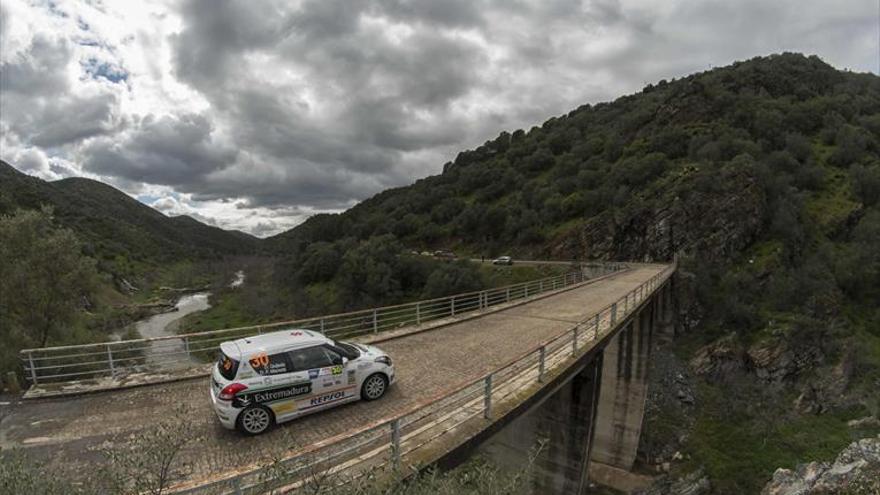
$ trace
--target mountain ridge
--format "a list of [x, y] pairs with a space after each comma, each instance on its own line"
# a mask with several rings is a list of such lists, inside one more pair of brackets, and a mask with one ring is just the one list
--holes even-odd
[[[86, 251], [105, 262], [103, 266], [113, 265], [120, 256], [137, 263], [165, 263], [183, 259], [208, 259], [231, 255], [249, 255], [259, 250], [259, 239], [244, 233], [226, 230], [205, 224], [191, 217], [170, 217], [140, 202], [108, 184], [88, 178], [74, 177], [53, 181], [46, 181], [23, 173], [4, 161], [0, 161], [0, 213], [10, 213], [16, 208], [32, 208], [51, 207], [56, 220], [63, 226], [73, 229], [85, 244]], [[107, 270], [112, 272], [121, 268], [117, 266]]]

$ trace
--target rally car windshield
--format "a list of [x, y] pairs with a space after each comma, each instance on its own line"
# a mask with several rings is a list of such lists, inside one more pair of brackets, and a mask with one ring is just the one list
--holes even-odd
[[334, 346], [345, 352], [345, 356], [350, 360], [355, 359], [361, 355], [357, 348], [350, 344], [344, 342], [338, 341], [334, 341]]

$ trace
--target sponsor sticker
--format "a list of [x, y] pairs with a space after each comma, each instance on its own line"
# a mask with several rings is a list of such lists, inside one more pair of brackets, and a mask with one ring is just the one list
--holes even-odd
[[343, 398], [345, 394], [345, 391], [341, 390], [322, 395], [312, 398], [309, 402], [309, 406], [312, 407], [321, 405], [338, 400]]
[[349, 370], [347, 374], [347, 381], [348, 385], [351, 385], [355, 384], [356, 379], [354, 370]]
[[331, 368], [331, 372], [333, 375], [337, 375], [342, 374], [343, 370], [343, 366], [341, 365], [336, 365]]
[[246, 407], [253, 403], [264, 403], [277, 401], [309, 394], [311, 391], [311, 382], [306, 382], [268, 390], [263, 390], [240, 394], [233, 399], [232, 404], [235, 407]]
[[312, 370], [308, 370], [309, 378], [310, 379], [316, 379], [320, 374], [321, 369], [310, 369]]

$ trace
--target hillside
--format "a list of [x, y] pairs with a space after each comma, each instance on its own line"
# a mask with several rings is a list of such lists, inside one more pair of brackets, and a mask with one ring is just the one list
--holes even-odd
[[35, 209], [45, 205], [52, 207], [56, 218], [61, 225], [73, 229], [84, 243], [86, 252], [99, 260], [99, 264], [112, 272], [128, 275], [142, 271], [144, 267], [183, 260], [212, 259], [228, 255], [252, 254], [258, 247], [258, 239], [240, 232], [232, 232], [204, 224], [192, 218], [184, 216], [170, 218], [106, 184], [86, 178], [70, 178], [49, 182], [20, 173], [7, 163], [0, 161], [0, 213], [8, 213], [17, 208]]
[[752, 59], [672, 81], [662, 81], [611, 102], [585, 106], [526, 131], [505, 132], [475, 149], [462, 152], [437, 175], [379, 194], [339, 215], [319, 215], [265, 243], [288, 259], [287, 266], [329, 265], [331, 281], [341, 252], [391, 236], [409, 249], [449, 248], [463, 255], [511, 254], [517, 257], [668, 259], [682, 252], [683, 262], [676, 286], [679, 312], [677, 337], [656, 354], [651, 400], [639, 460], [652, 470], [677, 456], [671, 477], [704, 471], [715, 493], [757, 493], [777, 467], [792, 467], [799, 462], [830, 459], [854, 438], [872, 433], [847, 427], [848, 420], [880, 413], [877, 391], [880, 371], [880, 204], [880, 77], [837, 70], [816, 57], [784, 54]]
[[[680, 237], [709, 228], [687, 228], [691, 221], [707, 222], [715, 215], [704, 215], [703, 206], [687, 209], [685, 205], [661, 214], [673, 221], [668, 230], [681, 233], [664, 239], [625, 219], [661, 195], [692, 191], [719, 171], [706, 166], [747, 157], [768, 164], [768, 173], [791, 175], [798, 190], [814, 190], [831, 177], [824, 174], [825, 156], [839, 139], [849, 147], [834, 154], [828, 162], [843, 172], [858, 154], [875, 149], [880, 122], [876, 115], [878, 83], [877, 76], [840, 72], [815, 57], [786, 54], [739, 63], [674, 81], [650, 85], [641, 92], [607, 103], [585, 106], [526, 131], [501, 132], [498, 137], [473, 150], [464, 151], [444, 166], [444, 173], [419, 180], [410, 186], [385, 191], [339, 215], [317, 215], [298, 227], [269, 239], [269, 244], [288, 247], [298, 241], [330, 241], [352, 235], [361, 239], [389, 232], [412, 246], [461, 248], [473, 252], [488, 249], [494, 253], [510, 250], [524, 254], [669, 258], [672, 251], [715, 240]], [[741, 190], [750, 163], [725, 172], [732, 189]], [[766, 205], [744, 205], [743, 218], [756, 223], [769, 213]], [[733, 208], [725, 207], [724, 219], [738, 222]]]

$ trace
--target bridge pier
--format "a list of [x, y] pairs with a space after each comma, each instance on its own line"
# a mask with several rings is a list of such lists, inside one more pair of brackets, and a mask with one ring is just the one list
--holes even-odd
[[628, 471], [632, 469], [635, 461], [644, 414], [647, 395], [647, 373], [654, 326], [654, 304], [650, 304], [641, 311], [611, 340], [603, 351], [604, 355], [599, 405], [596, 421], [596, 431], [591, 461]]
[[[523, 472], [528, 459], [536, 454], [532, 468], [532, 477], [522, 493], [541, 494], [575, 494], [584, 493], [587, 478], [585, 474], [588, 467], [592, 445], [594, 419], [597, 409], [602, 369], [602, 354], [597, 354], [593, 359], [586, 363], [582, 369], [546, 399], [512, 421], [482, 443], [476, 452], [490, 460], [501, 469], [512, 474]], [[542, 445], [540, 452], [535, 450], [537, 445]]]

